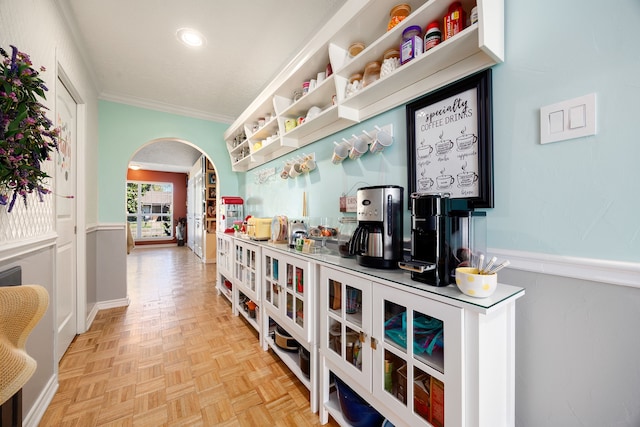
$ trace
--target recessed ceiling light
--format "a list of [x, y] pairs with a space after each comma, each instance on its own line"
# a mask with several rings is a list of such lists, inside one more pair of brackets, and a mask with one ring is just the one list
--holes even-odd
[[129, 169], [133, 170], [137, 170], [141, 169], [141, 166], [137, 164], [130, 164], [129, 167]]
[[195, 30], [188, 28], [181, 28], [177, 30], [176, 35], [179, 41], [186, 45], [190, 47], [199, 47], [205, 44], [205, 39], [203, 35]]

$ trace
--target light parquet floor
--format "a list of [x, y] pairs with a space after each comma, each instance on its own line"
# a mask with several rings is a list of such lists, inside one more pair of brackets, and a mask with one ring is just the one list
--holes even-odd
[[[59, 387], [39, 426], [309, 426], [320, 425], [318, 415], [310, 412], [309, 392], [271, 351], [265, 352], [260, 348], [255, 331], [240, 318], [232, 315], [229, 303], [215, 291], [216, 264], [204, 264], [186, 247], [138, 248], [127, 257], [128, 290], [131, 301], [130, 307], [100, 310], [89, 331], [76, 337], [60, 362], [59, 373]], [[327, 425], [336, 426], [334, 420]]]

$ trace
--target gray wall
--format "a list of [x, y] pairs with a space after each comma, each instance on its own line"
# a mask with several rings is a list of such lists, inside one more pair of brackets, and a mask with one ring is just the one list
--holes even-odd
[[640, 320], [640, 289], [507, 269], [500, 273], [501, 282], [526, 287], [526, 295], [517, 301], [516, 320], [516, 426], [524, 427], [556, 426], [560, 427], [609, 426], [640, 427], [640, 363], [637, 358], [640, 353], [640, 335], [637, 330]]
[[45, 314], [28, 338], [26, 348], [28, 354], [37, 361], [37, 370], [23, 388], [23, 414], [27, 414], [48, 384], [54, 379], [54, 373], [57, 373], [57, 363], [54, 352], [54, 314], [53, 297], [55, 293], [52, 273], [54, 265], [55, 250], [52, 241], [51, 244], [45, 247], [38, 246], [19, 254], [0, 261], [0, 272], [15, 266], [22, 266], [22, 284], [37, 284], [42, 286], [48, 291], [50, 298], [50, 304]]

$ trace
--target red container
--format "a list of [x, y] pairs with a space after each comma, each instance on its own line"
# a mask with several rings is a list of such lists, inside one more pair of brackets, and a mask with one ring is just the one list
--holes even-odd
[[443, 30], [442, 39], [446, 40], [451, 37], [460, 32], [464, 29], [466, 18], [465, 13], [460, 2], [455, 2], [450, 5], [447, 15], [444, 17], [443, 24]]

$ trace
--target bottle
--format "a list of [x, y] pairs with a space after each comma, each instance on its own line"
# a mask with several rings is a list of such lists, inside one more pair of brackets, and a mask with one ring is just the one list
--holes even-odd
[[400, 50], [401, 64], [404, 64], [423, 53], [423, 43], [421, 31], [421, 26], [408, 26], [403, 32], [403, 39]]
[[433, 21], [425, 28], [424, 45], [424, 50], [425, 52], [439, 44], [441, 41], [442, 34], [439, 28], [439, 25], [437, 21]]
[[392, 73], [396, 69], [400, 66], [400, 51], [396, 48], [389, 48], [383, 55], [383, 61], [381, 65], [380, 78], [382, 78]]
[[387, 31], [391, 30], [393, 28], [408, 16], [411, 12], [411, 6], [407, 4], [398, 4], [391, 9], [390, 14], [390, 22], [389, 20]]
[[450, 5], [447, 15], [444, 18], [443, 40], [446, 40], [463, 30], [465, 25], [466, 21], [465, 13], [460, 2], [455, 2]]

